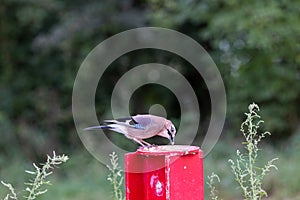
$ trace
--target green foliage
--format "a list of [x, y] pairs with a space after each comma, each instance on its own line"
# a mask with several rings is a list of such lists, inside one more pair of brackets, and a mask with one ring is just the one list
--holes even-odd
[[232, 128], [241, 123], [240, 117], [240, 111], [245, 107], [247, 102], [251, 99], [258, 103], [265, 108], [263, 112], [266, 120], [266, 128], [272, 132], [275, 136], [285, 137], [292, 134], [299, 117], [299, 109], [297, 109], [300, 95], [300, 86], [299, 82], [300, 62], [299, 50], [300, 36], [300, 27], [296, 24], [299, 20], [300, 6], [300, 2], [291, 0], [283, 2], [279, 0], [265, 1], [256, 0], [252, 1], [243, 1], [209, 0], [199, 1], [193, 0], [187, 1], [183, 0], [175, 1], [161, 1], [151, 0], [152, 10], [149, 17], [154, 25], [174, 28], [185, 33], [199, 41], [209, 52], [220, 69], [226, 85], [228, 100], [228, 108], [229, 116]]
[[262, 188], [263, 181], [266, 175], [270, 172], [271, 168], [278, 169], [273, 163], [277, 158], [271, 160], [263, 167], [258, 167], [257, 164], [258, 154], [259, 150], [258, 145], [265, 136], [271, 134], [268, 132], [259, 133], [258, 129], [261, 123], [263, 122], [258, 114], [259, 109], [258, 105], [254, 104], [249, 105], [249, 113], [245, 113], [247, 117], [245, 121], [241, 125], [241, 131], [245, 139], [244, 146], [247, 152], [241, 153], [238, 149], [236, 153], [237, 157], [234, 162], [231, 158], [229, 161], [232, 170], [235, 176], [235, 180], [239, 183], [239, 185], [242, 190], [244, 199], [249, 200], [260, 200], [262, 197], [267, 196], [267, 192]]
[[107, 180], [110, 182], [113, 187], [113, 194], [114, 200], [121, 200], [125, 199], [122, 188], [123, 184], [124, 178], [122, 174], [122, 171], [119, 165], [118, 161], [118, 157], [116, 153], [114, 152], [109, 155], [110, 157], [111, 166], [109, 165], [107, 165], [108, 170], [109, 168], [110, 173], [108, 176]]
[[[142, 10], [138, 10], [130, 2], [119, 4], [117, 0], [107, 1], [98, 1], [94, 0], [87, 2], [74, 1], [68, 0], [64, 1], [48, 0], [42, 1], [4, 0], [0, 6], [0, 98], [0, 133], [5, 135], [5, 141], [0, 141], [0, 146], [4, 154], [11, 154], [8, 150], [12, 141], [23, 145], [16, 145], [16, 151], [25, 153], [26, 157], [33, 158], [40, 156], [33, 152], [40, 152], [42, 156], [51, 149], [66, 148], [72, 145], [79, 145], [78, 139], [74, 133], [74, 127], [71, 109], [71, 100], [73, 84], [77, 71], [82, 61], [95, 46], [109, 36], [120, 31], [143, 24]], [[101, 113], [107, 112], [110, 104], [109, 96], [103, 91], [104, 95], [100, 94], [98, 109]], [[106, 88], [110, 89], [110, 84], [105, 84]], [[107, 78], [112, 80], [113, 73]], [[121, 70], [117, 68], [117, 75]]]
[[[10, 144], [14, 142], [22, 144], [16, 146], [16, 151], [23, 152], [30, 158], [37, 157], [36, 152], [47, 153], [50, 148], [75, 146], [79, 143], [74, 130], [71, 108], [71, 99], [73, 82], [80, 64], [89, 52], [100, 42], [114, 34], [132, 28], [150, 25], [173, 28], [194, 38], [207, 49], [217, 64], [225, 81], [228, 96], [229, 126], [234, 127], [241, 123], [240, 112], [250, 99], [265, 107], [262, 114], [266, 117], [266, 127], [276, 136], [285, 137], [294, 133], [299, 116], [298, 104], [300, 95], [299, 72], [300, 57], [299, 48], [300, 29], [298, 25], [300, 8], [298, 1], [284, 1], [274, 0], [266, 2], [255, 0], [250, 2], [226, 1], [222, 0], [204, 1], [189, 0], [167, 1], [152, 0], [148, 1], [98, 1], [94, 0], [86, 2], [76, 1], [41, 1], [5, 0], [0, 6], [0, 114], [1, 133], [5, 137], [0, 142], [0, 146], [4, 154], [9, 154]], [[105, 113], [110, 113], [110, 96], [114, 85], [123, 74], [133, 66], [150, 62], [156, 62], [179, 67], [192, 85], [200, 99], [201, 115], [204, 122], [209, 115], [208, 109], [210, 104], [205, 85], [187, 63], [170, 53], [148, 49], [142, 52], [135, 51], [121, 57], [111, 64], [104, 77], [98, 84], [103, 88], [96, 93], [97, 113], [100, 118]], [[135, 92], [130, 105], [132, 113], [148, 112], [150, 106], [156, 103], [160, 103], [165, 106], [169, 116], [177, 120], [180, 115], [176, 99], [171, 92], [162, 87], [145, 86]]]
[[[55, 147], [66, 148], [82, 146], [74, 132], [74, 126], [71, 111], [71, 97], [74, 78], [82, 61], [94, 46], [115, 33], [132, 28], [144, 26], [158, 26], [172, 28], [192, 37], [205, 47], [218, 66], [226, 85], [228, 101], [228, 127], [233, 129], [242, 122], [240, 112], [251, 99], [263, 106], [262, 114], [266, 122], [264, 127], [271, 132], [276, 140], [278, 135], [284, 139], [293, 134], [293, 138], [298, 138], [299, 110], [300, 89], [299, 76], [300, 55], [299, 51], [300, 29], [299, 24], [300, 2], [291, 0], [285, 1], [276, 0], [266, 1], [202, 0], [204, 1], [189, 0], [167, 1], [169, 0], [131, 1], [98, 1], [94, 0], [86, 2], [69, 0], [64, 1], [50, 0], [41, 1], [5, 0], [0, 4], [0, 125], [1, 174], [11, 170], [4, 166], [13, 155], [34, 159]], [[130, 67], [150, 62], [157, 62], [180, 67], [197, 92], [202, 91], [197, 95], [204, 105], [201, 111], [209, 107], [209, 98], [203, 94], [206, 89], [196, 76], [192, 68], [175, 56], [150, 50], [146, 52], [133, 52], [123, 56], [111, 65], [105, 74], [104, 80], [98, 82], [104, 89], [96, 93], [97, 113], [101, 118], [103, 113], [110, 113], [110, 94], [115, 83]], [[176, 109], [176, 99], [171, 95], [166, 95], [166, 89], [148, 87], [137, 91], [133, 96], [138, 95], [130, 104], [133, 113], [146, 112], [153, 103], [162, 103], [166, 108], [173, 121], [178, 121], [180, 114]], [[296, 153], [284, 151], [281, 156], [286, 158], [281, 162], [284, 170], [280, 170], [280, 188], [292, 194], [297, 193], [299, 179], [296, 175], [299, 160]], [[64, 198], [75, 199], [80, 187], [91, 192], [93, 183], [100, 183], [95, 180], [89, 186], [63, 182], [61, 188], [65, 188]], [[228, 145], [220, 143], [217, 165], [211, 160], [212, 166], [223, 165], [222, 155], [229, 155]], [[94, 194], [83, 196], [77, 195], [85, 199], [93, 198]], [[73, 174], [71, 180], [80, 181]], [[204, 122], [206, 115], [201, 113], [201, 118]], [[292, 181], [293, 185], [286, 188], [281, 185], [290, 185]], [[297, 152], [295, 145], [291, 149]], [[16, 176], [17, 183], [21, 176]], [[292, 162], [296, 165], [285, 165]], [[236, 133], [230, 130], [226, 133]], [[277, 147], [274, 152], [279, 153]], [[227, 173], [223, 170], [222, 175]], [[290, 140], [279, 140], [285, 142]]]
[[[24, 183], [29, 187], [26, 187], [25, 192], [27, 193], [25, 197], [24, 198], [28, 200], [33, 200], [37, 198], [39, 196], [47, 192], [47, 189], [45, 189], [41, 188], [45, 185], [51, 185], [50, 181], [46, 180], [47, 177], [53, 173], [53, 169], [59, 165], [65, 162], [69, 159], [67, 156], [63, 155], [56, 155], [54, 151], [52, 156], [51, 158], [48, 154], [46, 163], [40, 165], [43, 167], [40, 167], [33, 163], [33, 165], [35, 169], [35, 171], [31, 171], [27, 170], [25, 172], [29, 174], [33, 175], [36, 177], [34, 179], [30, 179], [28, 183]], [[1, 181], [2, 184], [9, 189], [10, 193], [9, 193], [5, 196], [3, 200], [7, 200], [12, 199], [17, 200], [18, 198], [17, 193], [16, 193], [14, 188], [11, 184]]]

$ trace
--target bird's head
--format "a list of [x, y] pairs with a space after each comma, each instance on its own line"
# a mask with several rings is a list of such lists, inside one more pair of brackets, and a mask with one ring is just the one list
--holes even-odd
[[174, 144], [175, 137], [176, 131], [176, 129], [172, 122], [168, 120], [166, 123], [166, 128], [168, 133], [169, 139], [172, 145], [173, 144]]
[[175, 137], [176, 131], [176, 129], [172, 122], [168, 120], [166, 120], [163, 128], [157, 135], [158, 135], [165, 138], [169, 139], [170, 142], [173, 146]]

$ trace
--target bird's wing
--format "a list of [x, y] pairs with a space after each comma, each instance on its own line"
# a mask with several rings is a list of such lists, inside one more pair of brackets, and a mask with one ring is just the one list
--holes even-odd
[[130, 128], [137, 129], [139, 129], [144, 130], [145, 128], [145, 123], [140, 123], [136, 121], [133, 117], [122, 117], [124, 118], [120, 118], [113, 120], [104, 120], [104, 123], [107, 124], [116, 124]]
[[146, 129], [147, 127], [151, 126], [152, 121], [151, 118], [147, 115], [135, 115], [137, 116], [132, 116], [132, 118], [134, 123], [139, 124]]
[[158, 133], [164, 126], [165, 125], [165, 121], [166, 119], [164, 118], [152, 115], [137, 115], [132, 117], [135, 121], [147, 130], [147, 131], [152, 132]]

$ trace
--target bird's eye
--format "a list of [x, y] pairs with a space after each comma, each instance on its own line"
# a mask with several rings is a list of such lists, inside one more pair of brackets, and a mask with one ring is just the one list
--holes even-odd
[[176, 129], [172, 126], [170, 131], [173, 133], [175, 130]]

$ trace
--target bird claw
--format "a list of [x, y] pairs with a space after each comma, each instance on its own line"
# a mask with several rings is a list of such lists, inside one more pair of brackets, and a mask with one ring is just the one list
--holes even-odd
[[145, 149], [149, 150], [155, 148], [156, 148], [160, 145], [152, 144], [146, 144], [148, 145], [143, 145], [138, 148], [141, 149]]
[[145, 147], [148, 148], [148, 149], [157, 147], [159, 146], [155, 144], [151, 144]]

